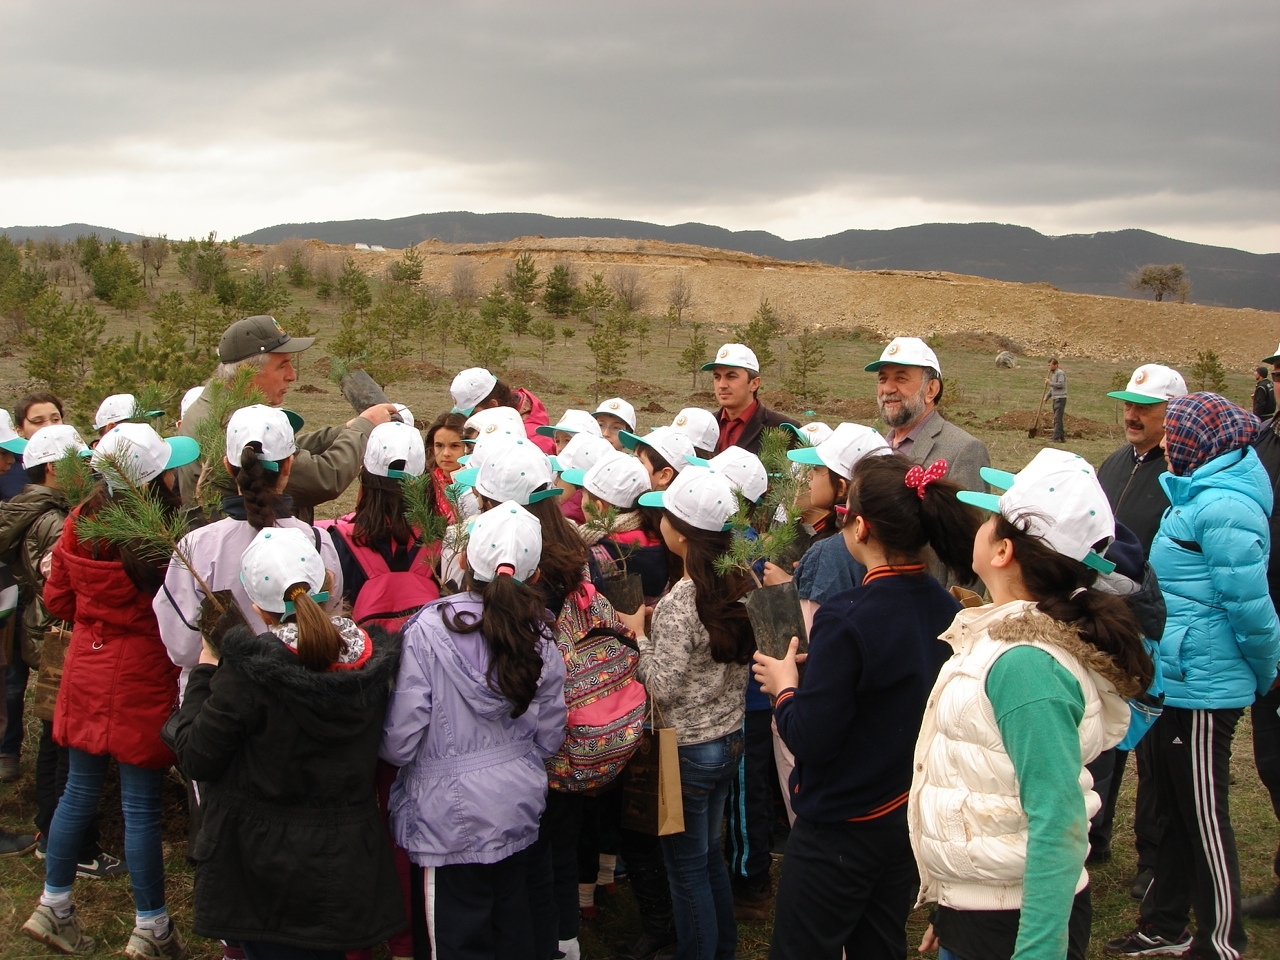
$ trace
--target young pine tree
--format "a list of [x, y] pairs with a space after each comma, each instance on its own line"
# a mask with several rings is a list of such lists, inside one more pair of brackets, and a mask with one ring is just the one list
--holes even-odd
[[791, 363], [790, 372], [784, 379], [784, 386], [806, 405], [819, 402], [825, 397], [827, 390], [821, 386], [818, 371], [825, 361], [825, 354], [816, 334], [806, 325], [789, 348]]

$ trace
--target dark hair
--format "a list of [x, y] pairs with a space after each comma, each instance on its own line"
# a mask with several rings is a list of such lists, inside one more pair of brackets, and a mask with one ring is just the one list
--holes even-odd
[[[829, 467], [820, 464], [826, 468], [833, 488], [834, 496], [832, 506], [827, 509], [827, 513], [814, 525], [815, 533], [814, 542], [825, 539], [838, 533], [842, 524], [842, 520], [836, 506], [841, 505], [847, 500], [851, 487], [851, 482]], [[772, 518], [765, 518], [766, 523]]]
[[[310, 584], [304, 582], [290, 585], [285, 592], [285, 599], [294, 604], [294, 620], [298, 629], [296, 649], [299, 662], [308, 669], [316, 671], [326, 671], [337, 661], [342, 652], [344, 645], [341, 633], [326, 612], [310, 595]], [[324, 589], [329, 590], [332, 578], [327, 571]]]
[[754, 634], [744, 605], [738, 601], [750, 590], [750, 581], [744, 571], [736, 569], [723, 577], [715, 569], [715, 560], [729, 549], [732, 533], [728, 531], [706, 531], [692, 526], [667, 511], [666, 521], [686, 539], [685, 571], [694, 583], [695, 604], [699, 619], [709, 634], [711, 659], [719, 663], [748, 663], [756, 647]]
[[457, 434], [460, 439], [463, 435], [464, 428], [467, 417], [461, 413], [446, 412], [439, 415], [425, 431], [425, 441], [427, 464], [428, 469], [434, 469], [437, 465], [433, 451], [435, 433], [441, 429], [447, 429]]
[[660, 507], [636, 506], [639, 516], [641, 530], [661, 545], [666, 565], [668, 590], [683, 577], [683, 560], [670, 550], [662, 533], [661, 521], [665, 511]]
[[[118, 560], [130, 580], [140, 592], [154, 596], [163, 583], [170, 556], [158, 552], [153, 545], [137, 540], [118, 545], [99, 540], [80, 540], [95, 560]], [[171, 489], [163, 483], [164, 472], [145, 485], [144, 492], [157, 499], [167, 520], [181, 508], [181, 498], [176, 485]], [[103, 480], [95, 486], [79, 509], [79, 516], [93, 517], [111, 501], [118, 499]]]
[[1048, 364], [1057, 365], [1059, 361], [1056, 357], [1052, 357], [1048, 360]]
[[932, 547], [937, 556], [962, 584], [973, 581], [972, 554], [974, 539], [984, 520], [980, 512], [958, 500], [955, 495], [963, 488], [945, 477], [928, 483], [922, 499], [916, 489], [906, 485], [905, 479], [913, 464], [900, 454], [866, 456], [856, 464], [848, 498], [848, 524], [856, 514], [869, 525], [872, 537], [881, 545], [889, 558], [917, 562], [926, 546]]
[[1259, 365], [1255, 369], [1256, 375], [1264, 379], [1269, 378], [1270, 372], [1266, 366]]
[[47, 463], [43, 463], [25, 467], [28, 480], [31, 484], [44, 485], [47, 479]]
[[280, 495], [274, 489], [279, 480], [279, 473], [267, 470], [263, 465], [258, 443], [249, 443], [242, 449], [238, 466], [233, 464], [230, 472], [243, 498], [247, 522], [255, 531], [275, 526], [277, 520], [284, 511]]
[[675, 469], [657, 449], [646, 443], [637, 443], [635, 453], [637, 458], [646, 461], [652, 471], [656, 473], [666, 469], [672, 469], [674, 473], [679, 473]]
[[1050, 548], [1042, 539], [997, 513], [995, 520], [995, 537], [1012, 541], [1023, 585], [1037, 602], [1037, 609], [1055, 620], [1073, 625], [1083, 640], [1109, 657], [1129, 683], [1116, 686], [1122, 696], [1131, 697], [1149, 689], [1155, 668], [1142, 642], [1142, 630], [1130, 609], [1120, 597], [1091, 588], [1097, 579], [1097, 571]]
[[[540, 575], [538, 586], [547, 606], [557, 610], [568, 595], [578, 588], [584, 578], [584, 568], [587, 563], [587, 551], [580, 534], [562, 513], [557, 498], [547, 498], [527, 505], [525, 509], [540, 521], [543, 544], [538, 569]], [[483, 510], [488, 511], [499, 504], [477, 493]]]
[[52, 393], [44, 391], [38, 391], [27, 394], [18, 400], [13, 411], [15, 428], [20, 429], [31, 407], [41, 403], [51, 403], [56, 407], [61, 417], [65, 418], [65, 411], [63, 402], [59, 397]]
[[939, 389], [933, 401], [935, 407], [941, 406], [944, 389], [944, 384], [939, 371], [931, 367], [926, 366], [922, 368], [924, 372], [921, 385], [921, 389], [926, 391], [927, 398], [927, 387], [931, 381], [936, 381], [939, 385]]
[[483, 604], [482, 614], [477, 620], [470, 611], [460, 611], [456, 616], [451, 614], [452, 606], [446, 603], [441, 617], [449, 629], [460, 633], [480, 632], [486, 641], [489, 657], [486, 679], [491, 689], [513, 702], [511, 718], [517, 718], [527, 710], [535, 695], [543, 667], [539, 646], [551, 622], [540, 591], [509, 576], [498, 576], [489, 583], [477, 582], [469, 569], [464, 578], [464, 588], [479, 593]]
[[501, 379], [497, 379], [493, 388], [489, 394], [475, 406], [476, 411], [489, 405], [518, 408], [518, 401], [512, 388]]
[[[354, 543], [376, 549], [382, 544], [390, 544], [393, 550], [398, 546], [407, 550], [415, 541], [413, 529], [405, 516], [402, 489], [398, 479], [374, 475], [362, 466], [360, 477], [360, 486], [354, 516]], [[429, 502], [435, 503], [432, 495]]]

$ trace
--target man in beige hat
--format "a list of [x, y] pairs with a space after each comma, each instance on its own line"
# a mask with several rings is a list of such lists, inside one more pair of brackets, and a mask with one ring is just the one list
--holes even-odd
[[[306, 522], [313, 520], [315, 506], [338, 497], [359, 475], [365, 443], [374, 427], [389, 420], [396, 411], [393, 404], [376, 404], [341, 426], [323, 428], [295, 437], [298, 448], [285, 492], [293, 499], [294, 516]], [[293, 356], [311, 347], [315, 338], [291, 338], [271, 316], [259, 315], [238, 320], [225, 331], [218, 346], [219, 364], [210, 380], [230, 382], [243, 367], [253, 367], [257, 372], [252, 381], [273, 407], [282, 405], [289, 387], [297, 378]], [[183, 418], [180, 434], [195, 438], [198, 426], [210, 412], [207, 389], [195, 400]], [[199, 461], [177, 471], [184, 504], [193, 507], [201, 466]], [[223, 493], [234, 496], [234, 487], [226, 486]]]

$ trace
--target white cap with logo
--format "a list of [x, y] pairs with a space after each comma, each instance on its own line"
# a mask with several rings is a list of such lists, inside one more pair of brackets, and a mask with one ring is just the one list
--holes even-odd
[[719, 420], [716, 414], [701, 408], [684, 408], [679, 411], [670, 426], [688, 435], [696, 448], [708, 451], [714, 451], [719, 442], [720, 432]]
[[185, 392], [180, 402], [180, 418], [184, 418], [192, 406], [204, 393], [205, 387], [203, 385], [190, 388]]
[[623, 454], [611, 448], [612, 456], [604, 458], [579, 477], [565, 477], [568, 482], [580, 485], [593, 496], [619, 509], [629, 509], [635, 505], [640, 496], [651, 489], [648, 473], [640, 462], [634, 457]]
[[706, 466], [729, 479], [733, 487], [752, 503], [758, 502], [768, 489], [768, 474], [763, 462], [755, 454], [736, 446], [730, 446], [719, 454], [705, 461], [697, 457], [690, 458], [690, 463], [696, 466]]
[[327, 574], [312, 538], [301, 530], [289, 527], [273, 527], [259, 531], [241, 557], [240, 579], [250, 600], [262, 610], [278, 614], [292, 613], [293, 604], [286, 599], [286, 591], [295, 584], [306, 583], [308, 594], [319, 603], [330, 599], [322, 592]]
[[641, 495], [639, 502], [642, 506], [661, 507], [679, 519], [698, 529], [716, 532], [727, 530], [729, 518], [737, 511], [737, 501], [733, 486], [727, 477], [706, 467], [688, 466], [665, 491], [655, 491]]
[[850, 422], [841, 422], [829, 437], [818, 444], [788, 451], [787, 457], [794, 462], [809, 465], [822, 465], [846, 480], [851, 480], [854, 469], [859, 460], [868, 455], [883, 455], [893, 452], [884, 437], [870, 427]]
[[0, 409], [0, 448], [14, 454], [22, 455], [27, 445], [27, 441], [14, 430], [10, 416], [9, 411], [5, 409]]
[[450, 393], [455, 405], [452, 412], [470, 415], [478, 404], [489, 396], [498, 382], [497, 377], [485, 368], [476, 367], [465, 369], [457, 374], [450, 385]]
[[572, 434], [585, 433], [598, 437], [602, 436], [601, 426], [592, 414], [584, 410], [574, 409], [567, 409], [555, 425], [544, 425], [536, 428], [536, 433], [543, 436], [552, 436], [557, 432]]
[[626, 423], [629, 430], [635, 431], [637, 423], [636, 414], [633, 404], [619, 397], [607, 399], [600, 404], [593, 415], [605, 414], [617, 417]]
[[562, 494], [564, 490], [554, 485], [555, 475], [547, 455], [526, 438], [488, 445], [468, 463], [468, 468], [456, 474], [454, 478], [456, 483], [473, 486], [477, 493], [495, 502], [513, 500], [524, 505]]
[[141, 423], [122, 423], [110, 430], [99, 442], [92, 455], [91, 466], [100, 473], [104, 473], [109, 487], [117, 490], [120, 473], [137, 486], [144, 485], [170, 469], [181, 467], [198, 459], [200, 450], [196, 440], [183, 436], [162, 439], [149, 425]]
[[138, 411], [136, 398], [131, 394], [119, 394], [106, 397], [97, 408], [93, 425], [96, 430], [113, 424], [162, 416], [164, 411], [160, 410], [146, 411]]
[[936, 354], [922, 339], [915, 337], [896, 337], [886, 346], [879, 359], [864, 366], [865, 371], [873, 372], [879, 370], [884, 364], [894, 364], [908, 366], [930, 367], [941, 376], [941, 369]]
[[797, 427], [789, 423], [782, 424], [782, 428], [790, 432], [806, 445], [815, 446], [830, 437], [833, 432], [832, 428], [824, 422], [815, 421]]
[[756, 355], [750, 348], [743, 344], [737, 343], [726, 343], [718, 351], [714, 360], [702, 364], [701, 371], [709, 371], [719, 366], [741, 367], [756, 374], [760, 373], [760, 365]]
[[542, 551], [542, 527], [540, 521], [515, 501], [506, 501], [479, 515], [471, 524], [466, 550], [467, 563], [475, 580], [487, 583], [504, 574], [509, 575], [521, 583], [531, 579], [537, 570]]
[[550, 458], [553, 469], [562, 474], [569, 471], [586, 471], [606, 457], [619, 452], [603, 437], [585, 433], [578, 433], [573, 436], [560, 453]]
[[477, 442], [487, 436], [501, 432], [520, 437], [527, 436], [524, 423], [518, 411], [511, 407], [500, 406], [487, 408], [471, 415], [464, 423], [464, 431], [473, 429], [477, 431], [477, 437], [471, 438]]
[[41, 428], [30, 438], [23, 453], [24, 466], [28, 467], [58, 461], [70, 450], [74, 450], [86, 457], [90, 455], [91, 451], [74, 427], [68, 424], [56, 424]]
[[234, 466], [239, 467], [244, 448], [252, 444], [256, 446], [260, 461], [268, 470], [278, 470], [277, 464], [295, 453], [297, 449], [293, 428], [284, 410], [261, 404], [255, 404], [235, 410], [228, 422], [225, 437], [227, 458]]
[[695, 452], [692, 440], [684, 433], [673, 427], [658, 427], [643, 436], [624, 431], [619, 434], [619, 439], [628, 450], [636, 450], [638, 445], [643, 444], [654, 450], [679, 474], [688, 464], [688, 457], [693, 456]]
[[1188, 394], [1186, 382], [1179, 372], [1169, 367], [1157, 364], [1145, 364], [1135, 370], [1124, 390], [1109, 392], [1106, 396], [1137, 404], [1148, 405], [1165, 402]]
[[[389, 421], [374, 427], [367, 440], [363, 460], [364, 467], [372, 475], [396, 479], [420, 476], [425, 470], [426, 453], [422, 434], [415, 427], [403, 422]], [[401, 464], [394, 468], [391, 464]]]

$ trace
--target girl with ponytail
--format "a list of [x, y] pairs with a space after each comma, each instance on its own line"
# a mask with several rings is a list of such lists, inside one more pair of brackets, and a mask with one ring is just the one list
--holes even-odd
[[962, 610], [942, 636], [954, 652], [942, 668], [927, 702], [916, 746], [908, 812], [911, 840], [920, 874], [919, 902], [939, 903], [920, 948], [959, 958], [1084, 958], [1088, 945], [1091, 911], [1087, 872], [1088, 820], [1102, 806], [1085, 765], [1125, 737], [1131, 716], [1126, 700], [1149, 688], [1153, 672], [1136, 619], [1120, 596], [1100, 588], [1100, 577], [1111, 575], [1115, 565], [1102, 556], [1115, 537], [1115, 520], [1090, 464], [1066, 451], [1045, 448], [1016, 476], [983, 468], [983, 479], [1007, 490], [1001, 495], [960, 491], [957, 499], [992, 512], [973, 539], [972, 568], [989, 590], [990, 604]]
[[239, 942], [249, 960], [278, 955], [283, 946], [298, 958], [332, 956], [370, 947], [403, 929], [405, 917], [389, 839], [375, 793], [375, 766], [389, 694], [398, 669], [399, 641], [374, 627], [362, 629], [348, 618], [332, 617], [319, 605], [327, 600], [333, 579], [305, 530], [269, 527], [255, 535], [237, 569], [253, 614], [267, 626], [259, 635], [230, 615], [215, 627], [216, 647], [206, 641], [173, 728], [175, 746], [184, 775], [199, 787], [201, 817], [190, 851], [195, 864], [194, 930], [203, 936]]
[[[906, 802], [911, 783], [913, 749], [930, 688], [951, 651], [938, 639], [959, 610], [959, 604], [926, 570], [923, 553], [930, 546], [955, 574], [971, 579], [969, 548], [981, 520], [977, 512], [956, 500], [957, 486], [947, 479], [944, 460], [925, 471], [897, 455], [872, 453], [853, 465], [842, 535], [825, 542], [839, 548], [864, 571], [858, 584], [825, 600], [813, 616], [805, 683], [799, 683], [795, 643], [782, 661], [756, 652], [754, 672], [764, 691], [773, 697], [777, 732], [796, 760], [786, 791], [795, 815], [777, 890], [771, 957], [792, 958], [900, 958], [907, 954], [905, 927], [918, 882], [908, 835]], [[841, 439], [844, 425], [826, 445]]]
[[224, 465], [237, 484], [239, 496], [223, 498], [223, 519], [190, 532], [181, 543], [182, 553], [196, 570], [173, 557], [152, 605], [170, 658], [181, 670], [180, 690], [184, 689], [189, 672], [199, 661], [202, 645], [201, 622], [211, 623], [210, 610], [200, 579], [222, 602], [238, 608], [254, 635], [264, 633], [267, 625], [253, 609], [239, 575], [241, 557], [258, 532], [268, 528], [301, 529], [319, 552], [325, 569], [333, 575], [332, 599], [325, 605], [332, 611], [340, 605], [343, 587], [342, 566], [329, 534], [293, 517], [290, 497], [282, 493], [289, 480], [296, 450], [293, 429], [283, 409], [255, 404], [235, 411], [227, 423]]
[[553, 641], [543, 599], [536, 585], [543, 543], [542, 522], [512, 499], [483, 512], [473, 523], [465, 553], [464, 592], [428, 604], [404, 629], [404, 655], [385, 721], [381, 757], [401, 770], [389, 796], [393, 836], [415, 865], [415, 883], [422, 885], [431, 955], [533, 959], [535, 931], [526, 885], [528, 848], [536, 841], [548, 785], [544, 762], [560, 748], [566, 733], [565, 664]]

